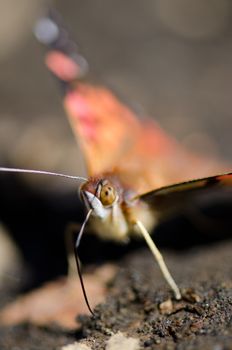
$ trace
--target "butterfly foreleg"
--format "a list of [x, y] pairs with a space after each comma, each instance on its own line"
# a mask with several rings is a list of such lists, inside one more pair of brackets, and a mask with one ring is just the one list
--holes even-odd
[[90, 306], [86, 292], [83, 279], [82, 277], [80, 260], [79, 257], [78, 253], [78, 249], [80, 245], [81, 239], [84, 232], [85, 227], [87, 223], [92, 212], [92, 209], [90, 209], [87, 214], [85, 219], [81, 226], [81, 227], [77, 236], [74, 248], [75, 257], [77, 269], [84, 297], [86, 304], [91, 314], [94, 315], [94, 314], [91, 307]]
[[[72, 234], [76, 231], [77, 228], [79, 228], [77, 237], [75, 242], [74, 249], [74, 253], [76, 265], [83, 293], [84, 298], [87, 306], [91, 314], [94, 315], [94, 314], [90, 306], [85, 288], [84, 283], [82, 276], [81, 269], [81, 265], [78, 253], [78, 249], [80, 245], [81, 239], [84, 232], [85, 227], [92, 212], [92, 209], [90, 209], [87, 214], [85, 219], [81, 226], [77, 224], [71, 224], [69, 227], [69, 231], [67, 235], [68, 238], [69, 236], [69, 242], [67, 237], [67, 243], [71, 244], [70, 237], [72, 238]], [[71, 261], [71, 263], [73, 266], [73, 261]], [[68, 266], [71, 267], [72, 269], [72, 266]]]
[[171, 288], [177, 300], [181, 299], [181, 294], [179, 289], [177, 285], [171, 275], [168, 269], [160, 252], [155, 244], [152, 239], [150, 235], [141, 221], [137, 220], [135, 223], [139, 229], [149, 247], [157, 262], [165, 279]]
[[74, 246], [75, 239], [77, 235], [81, 228], [81, 224], [72, 222], [68, 224], [65, 230], [65, 244], [67, 257], [68, 265], [68, 276], [70, 277], [74, 277], [72, 276], [76, 275], [76, 266], [75, 253], [73, 248]]

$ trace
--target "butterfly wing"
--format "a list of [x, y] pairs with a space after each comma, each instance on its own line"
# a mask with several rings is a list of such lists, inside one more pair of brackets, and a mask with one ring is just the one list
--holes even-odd
[[133, 113], [128, 107], [120, 103], [116, 97], [107, 89], [103, 87], [96, 87], [92, 85], [81, 82], [80, 79], [86, 72], [87, 64], [85, 60], [79, 53], [75, 44], [70, 38], [60, 19], [58, 14], [52, 11], [49, 16], [40, 20], [36, 26], [35, 31], [37, 38], [48, 46], [48, 51], [45, 58], [46, 65], [59, 81], [64, 93], [63, 102], [69, 120], [77, 140], [81, 147], [83, 152], [89, 177], [113, 170], [126, 151], [135, 142], [139, 128], [139, 124]]
[[196, 197], [200, 195], [207, 194], [213, 190], [215, 192], [222, 189], [222, 188], [226, 191], [230, 191], [230, 194], [232, 194], [232, 172], [225, 174], [198, 179], [163, 187], [138, 196], [136, 197], [145, 202], [158, 213], [163, 214], [180, 210], [180, 208], [185, 208], [193, 197]]
[[[120, 177], [123, 182], [139, 193], [145, 192], [179, 181], [185, 181], [191, 178], [203, 176], [209, 176], [222, 171], [228, 171], [227, 167], [220, 163], [197, 156], [188, 151], [175, 140], [165, 133], [155, 122], [148, 118], [140, 118], [117, 98], [109, 89], [95, 86], [81, 82], [80, 77], [85, 73], [87, 65], [85, 60], [79, 54], [76, 46], [69, 37], [59, 18], [53, 12], [48, 19], [56, 27], [55, 36], [47, 35], [46, 40], [42, 40], [48, 45], [49, 50], [46, 56], [46, 63], [48, 67], [61, 83], [64, 93], [64, 104], [68, 117], [77, 140], [81, 146], [89, 175], [94, 176], [113, 171]], [[41, 40], [41, 35], [37, 35], [37, 37]]]
[[228, 171], [227, 167], [212, 159], [200, 157], [188, 151], [172, 138], [168, 135], [153, 121], [146, 118], [140, 119], [126, 106], [119, 101], [108, 89], [79, 83], [73, 90], [69, 90], [64, 97], [64, 105], [75, 135], [83, 150], [89, 175], [92, 176], [114, 171], [120, 176], [123, 183], [127, 184], [139, 193], [180, 181], [185, 181], [194, 177], [207, 176], [223, 171]]
[[[119, 103], [113, 94], [105, 88], [99, 87], [95, 87], [85, 84], [78, 84], [75, 88], [67, 93], [64, 99], [65, 108], [75, 135], [79, 141], [83, 150], [89, 175], [91, 176], [105, 173], [106, 172], [113, 171], [124, 155], [135, 141], [139, 130], [139, 126], [131, 111], [125, 106]], [[134, 133], [128, 134], [128, 130], [133, 130]]]

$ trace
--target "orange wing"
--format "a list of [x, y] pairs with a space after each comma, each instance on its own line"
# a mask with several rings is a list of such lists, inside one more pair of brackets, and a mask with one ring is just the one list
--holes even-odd
[[209, 176], [222, 171], [229, 170], [212, 160], [201, 158], [187, 151], [161, 129], [154, 121], [146, 119], [138, 119], [137, 116], [124, 105], [107, 89], [78, 83], [74, 90], [70, 90], [66, 95], [64, 99], [65, 108], [75, 134], [83, 149], [89, 174], [92, 176], [101, 174], [105, 172], [116, 171], [119, 175], [124, 183], [135, 189], [139, 194], [172, 183], [186, 181], [192, 178], [198, 178], [204, 176]]
[[59, 80], [64, 88], [64, 105], [75, 135], [82, 148], [89, 176], [93, 176], [113, 171], [119, 175], [124, 183], [141, 193], [172, 183], [184, 181], [194, 178], [205, 177], [228, 170], [226, 166], [212, 160], [199, 157], [186, 150], [160, 128], [154, 121], [145, 118], [139, 119], [135, 113], [122, 103], [106, 88], [94, 86], [80, 82], [79, 79], [86, 67], [86, 62], [77, 52], [76, 47], [65, 32], [65, 38], [63, 28], [53, 15], [48, 18], [57, 27], [56, 36], [52, 38], [48, 35], [49, 39], [43, 40], [51, 49], [47, 54], [46, 59], [47, 66]]
[[94, 87], [80, 82], [75, 88], [68, 91], [64, 98], [64, 105], [75, 135], [83, 150], [85, 157], [89, 175], [91, 176], [114, 170], [115, 166], [119, 165], [124, 156], [131, 148], [134, 144], [139, 134], [139, 123], [134, 117], [133, 113], [125, 106], [120, 103], [107, 89], [100, 87]]

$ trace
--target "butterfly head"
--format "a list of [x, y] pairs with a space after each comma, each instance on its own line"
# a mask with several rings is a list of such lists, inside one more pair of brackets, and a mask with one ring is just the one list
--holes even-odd
[[119, 194], [117, 188], [110, 180], [106, 179], [91, 179], [84, 183], [80, 188], [80, 196], [83, 200], [87, 208], [88, 209], [92, 209], [93, 215], [98, 217], [102, 219], [106, 218], [110, 213], [113, 206], [117, 204], [119, 200]]

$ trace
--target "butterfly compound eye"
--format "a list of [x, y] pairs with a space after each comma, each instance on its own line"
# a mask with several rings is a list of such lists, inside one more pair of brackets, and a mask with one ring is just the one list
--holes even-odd
[[112, 205], [116, 199], [116, 193], [114, 188], [110, 185], [103, 185], [101, 189], [100, 195], [100, 199], [103, 205], [105, 206]]

